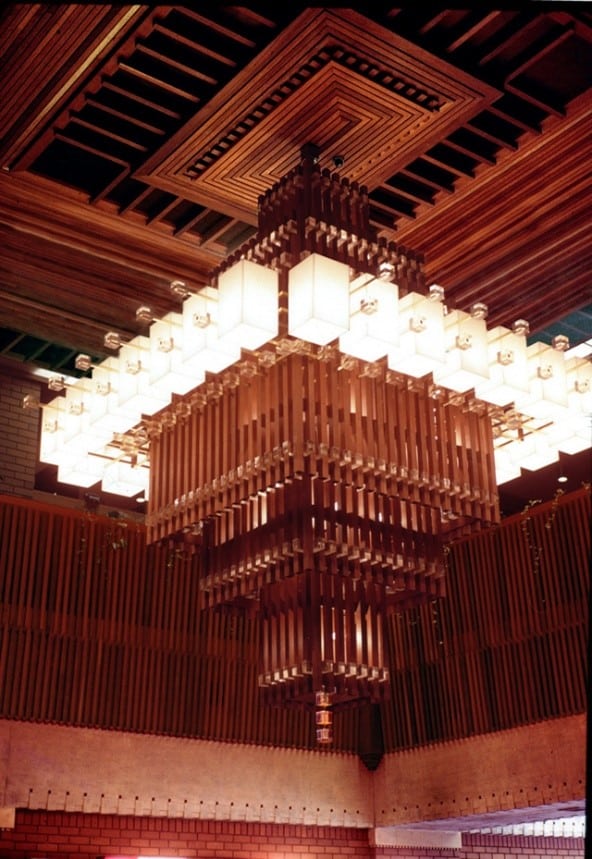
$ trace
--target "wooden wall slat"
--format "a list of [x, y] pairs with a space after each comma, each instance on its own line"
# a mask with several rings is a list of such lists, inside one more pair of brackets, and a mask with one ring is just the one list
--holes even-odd
[[[443, 643], [437, 651], [433, 644], [433, 622], [425, 612], [402, 612], [389, 619], [389, 630], [394, 652], [391, 665], [393, 690], [401, 689], [405, 681], [414, 709], [410, 720], [401, 706], [383, 705], [383, 719], [388, 750], [392, 750], [530, 723], [542, 719], [584, 712], [586, 707], [586, 656], [590, 547], [590, 489], [585, 489], [531, 508], [499, 525], [452, 545], [448, 554], [447, 597], [437, 602]], [[433, 718], [431, 707], [440, 707], [443, 719]], [[448, 719], [446, 709], [452, 705], [457, 711]], [[449, 659], [454, 661], [455, 671], [450, 671]], [[434, 692], [444, 697], [438, 702]]]
[[[255, 612], [243, 608], [199, 610], [199, 554], [161, 544], [146, 546], [144, 527], [8, 497], [0, 497], [0, 716], [233, 741], [315, 747], [314, 732], [310, 713], [263, 706], [257, 688], [260, 630]], [[393, 750], [581, 712], [585, 709], [590, 493], [586, 489], [529, 511], [451, 546], [448, 555], [448, 595], [385, 619], [387, 653], [391, 679], [390, 696], [381, 705], [386, 749]], [[335, 714], [334, 745], [345, 751], [356, 751], [359, 715], [353, 710]], [[315, 493], [330, 509], [339, 498], [332, 487], [318, 484]], [[288, 501], [281, 492], [268, 501], [277, 515]], [[374, 493], [366, 493], [365, 504], [374, 503]]]

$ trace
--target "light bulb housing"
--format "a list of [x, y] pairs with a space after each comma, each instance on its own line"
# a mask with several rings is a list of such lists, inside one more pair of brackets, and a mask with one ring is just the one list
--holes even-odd
[[350, 288], [349, 267], [341, 262], [313, 253], [306, 257], [289, 271], [288, 302], [288, 319], [289, 333], [293, 336], [323, 346], [328, 344], [346, 332], [349, 327], [349, 300]]
[[219, 304], [219, 340], [250, 350], [255, 350], [277, 336], [279, 324], [278, 319], [278, 275], [276, 271], [243, 258], [218, 276]]

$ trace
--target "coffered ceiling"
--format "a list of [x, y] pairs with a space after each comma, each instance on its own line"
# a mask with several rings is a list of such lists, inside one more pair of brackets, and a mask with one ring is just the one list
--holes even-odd
[[447, 305], [465, 309], [477, 299], [489, 304], [491, 324], [507, 324], [522, 316], [540, 336], [570, 313], [571, 336], [583, 341], [592, 335], [591, 289], [592, 17], [587, 5], [531, 3], [521, 9], [472, 8], [447, 10], [428, 5], [366, 4], [366, 10], [288, 4], [174, 6], [47, 4], [6, 4], [0, 16], [0, 358], [10, 368], [41, 367], [73, 374], [76, 353], [104, 357], [103, 334], [111, 328], [126, 337], [142, 332], [134, 316], [139, 304], [149, 304], [157, 315], [180, 306], [167, 287], [176, 278], [197, 289], [221, 260], [255, 232], [257, 196], [297, 163], [302, 145], [310, 141], [320, 147], [320, 165], [369, 187], [371, 221], [378, 233], [425, 255], [427, 278], [445, 287]]

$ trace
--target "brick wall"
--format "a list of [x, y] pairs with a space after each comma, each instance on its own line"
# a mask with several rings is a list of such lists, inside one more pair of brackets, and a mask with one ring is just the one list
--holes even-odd
[[361, 829], [200, 820], [32, 811], [17, 811], [15, 829], [0, 832], [0, 856], [4, 859], [24, 859], [31, 856], [59, 859], [82, 859], [106, 854], [155, 856], [159, 855], [188, 857], [198, 859], [280, 859], [304, 853], [308, 859], [334, 859], [371, 857], [367, 830]]
[[462, 834], [462, 849], [413, 848], [378, 848], [372, 859], [446, 859], [508, 859], [583, 859], [585, 851], [583, 838], [562, 838], [519, 836], [502, 836], [471, 834]]
[[25, 496], [34, 488], [35, 474], [39, 440], [39, 413], [36, 409], [30, 410], [22, 408], [23, 398], [29, 394], [39, 397], [41, 386], [29, 381], [0, 372], [0, 493]]
[[297, 856], [308, 859], [437, 859], [447, 857], [461, 859], [579, 859], [584, 856], [584, 839], [466, 835], [461, 849], [407, 848], [375, 848], [369, 847], [369, 831], [364, 829], [181, 819], [17, 810], [15, 829], [0, 830], [0, 856], [4, 859], [28, 859], [33, 856], [51, 859], [82, 859], [104, 855], [188, 857], [192, 859], [293, 859]]
[[584, 838], [560, 838], [517, 836], [511, 836], [503, 837], [487, 835], [468, 834], [463, 836], [463, 842], [464, 848], [460, 859], [517, 859], [578, 859], [584, 859]]

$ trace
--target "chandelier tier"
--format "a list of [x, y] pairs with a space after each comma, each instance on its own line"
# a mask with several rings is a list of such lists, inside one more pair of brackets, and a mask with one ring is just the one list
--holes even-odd
[[90, 373], [43, 408], [40, 458], [58, 465], [58, 479], [88, 487], [102, 478], [105, 491], [148, 495], [147, 533], [149, 542], [168, 540], [200, 555], [200, 606], [205, 610], [233, 603], [257, 612], [261, 626], [260, 688], [267, 702], [315, 709], [318, 741], [331, 742], [332, 710], [346, 704], [381, 700], [388, 691], [388, 668], [383, 630], [388, 612], [444, 595], [444, 542], [499, 520], [497, 484], [520, 474], [520, 466], [537, 468], [588, 446], [592, 363], [566, 354], [567, 339], [527, 346], [528, 323], [486, 328], [487, 306], [477, 301], [468, 312], [446, 309], [442, 287], [426, 287], [421, 255], [376, 237], [369, 224], [367, 189], [318, 167], [316, 147], [303, 147], [301, 164], [259, 199], [259, 232], [214, 271], [210, 283], [193, 293], [177, 280], [170, 289], [183, 302], [182, 311], [154, 320], [150, 308], [140, 307], [136, 319], [150, 330], [125, 344], [111, 331], [104, 342], [120, 354], [92, 368], [88, 356], [79, 356], [79, 368]]
[[[498, 519], [490, 410], [471, 395], [447, 390], [422, 376], [432, 343], [419, 344], [416, 375], [406, 375], [377, 362], [398, 344], [399, 295], [407, 295], [412, 337], [420, 338], [430, 320], [443, 319], [440, 289], [425, 298], [421, 258], [405, 249], [374, 240], [369, 226], [367, 191], [318, 169], [314, 153], [304, 153], [302, 164], [260, 199], [259, 233], [213, 274], [219, 292], [218, 319], [220, 341], [240, 343], [243, 358], [190, 393], [173, 398], [171, 406], [145, 423], [150, 441], [151, 477], [148, 540], [180, 538], [200, 553], [200, 595], [204, 609], [236, 602], [253, 606], [260, 617], [262, 646], [259, 684], [266, 702], [315, 708], [319, 742], [330, 742], [333, 709], [365, 700], [379, 701], [388, 692], [388, 671], [383, 632], [387, 613], [444, 593], [443, 537], [453, 528], [470, 529]], [[346, 336], [349, 355], [334, 342]], [[412, 354], [405, 351], [406, 368], [413, 371]]]
[[498, 518], [489, 414], [473, 398], [442, 391], [425, 380], [410, 380], [395, 373], [369, 374], [361, 361], [345, 362], [336, 350], [310, 352], [302, 343], [299, 350], [270, 360], [245, 362], [236, 373], [223, 373], [215, 388], [178, 399], [174, 419], [158, 420], [151, 426], [151, 511], [148, 517], [149, 540], [179, 536], [200, 552], [200, 593], [203, 608], [249, 599], [257, 599], [263, 638], [260, 681], [266, 701], [314, 705], [316, 692], [331, 692], [333, 706], [360, 698], [378, 700], [385, 694], [388, 677], [383, 643], [383, 622], [387, 612], [444, 594], [443, 540], [453, 527], [471, 528]]

